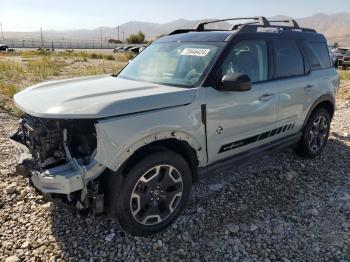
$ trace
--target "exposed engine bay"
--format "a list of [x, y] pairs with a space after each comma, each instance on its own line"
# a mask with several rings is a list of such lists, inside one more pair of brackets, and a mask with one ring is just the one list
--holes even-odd
[[[34, 117], [26, 114], [21, 118], [19, 131], [15, 134], [17, 142], [19, 140], [29, 148], [32, 154], [36, 170], [42, 170], [56, 166], [65, 163], [67, 160], [67, 152], [64, 147], [65, 142], [72, 157], [80, 160], [81, 163], [85, 165], [88, 164], [97, 145], [96, 140], [96, 133], [93, 120], [75, 120], [47, 119]], [[67, 136], [65, 139], [64, 135], [66, 131]]]
[[72, 206], [82, 209], [92, 208], [94, 213], [99, 213], [103, 211], [103, 194], [100, 193], [99, 179], [94, 179], [104, 171], [105, 167], [93, 159], [96, 153], [97, 141], [95, 126], [95, 120], [86, 119], [76, 120], [39, 118], [26, 114], [19, 120], [19, 130], [10, 138], [13, 140], [20, 155], [25, 152], [25, 158], [19, 157], [19, 163], [28, 173], [31, 183], [51, 200]]

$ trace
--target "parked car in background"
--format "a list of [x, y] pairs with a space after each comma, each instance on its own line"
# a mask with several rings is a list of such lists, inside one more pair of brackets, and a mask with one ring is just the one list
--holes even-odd
[[117, 47], [113, 49], [113, 52], [116, 53], [124, 52], [124, 50], [125, 52], [124, 47]]
[[139, 54], [142, 47], [143, 48], [145, 47], [141, 46], [123, 46], [125, 47], [120, 47], [114, 48], [113, 52], [115, 53], [122, 52], [132, 52], [136, 54]]
[[350, 68], [350, 50], [349, 50], [343, 55], [342, 64], [342, 69], [346, 70], [349, 66]]
[[137, 46], [130, 48], [129, 51], [135, 53], [135, 54], [139, 54], [140, 52], [141, 46]]
[[337, 65], [337, 57], [335, 53], [330, 49], [329, 48], [329, 53], [331, 58], [332, 64], [335, 68]]
[[140, 53], [148, 46], [142, 46], [141, 48], [140, 46], [139, 53]]
[[0, 43], [0, 51], [7, 51], [8, 47], [7, 45], [1, 45]]
[[131, 48], [133, 48], [133, 46], [125, 46], [124, 49], [124, 51], [130, 51]]
[[333, 51], [335, 54], [337, 58], [336, 63], [336, 67], [341, 66], [342, 66], [342, 62], [344, 54], [350, 49], [347, 48], [337, 48], [334, 50]]

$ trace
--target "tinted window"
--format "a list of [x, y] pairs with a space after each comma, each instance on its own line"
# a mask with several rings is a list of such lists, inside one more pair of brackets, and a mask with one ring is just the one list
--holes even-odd
[[264, 81], [268, 79], [268, 66], [267, 45], [266, 41], [260, 40], [257, 41], [253, 40], [249, 40], [245, 41], [242, 41], [236, 44], [232, 49], [226, 58], [223, 64], [222, 71], [222, 76], [227, 74], [234, 73], [243, 73], [249, 75], [253, 82], [257, 82]]
[[304, 74], [304, 63], [303, 58], [297, 44], [294, 40], [284, 39], [279, 40], [274, 40], [274, 44], [275, 66], [275, 73], [277, 78], [281, 78], [302, 75]]
[[323, 69], [331, 67], [330, 56], [328, 48], [325, 43], [309, 43], [318, 59]]
[[303, 42], [303, 48], [305, 52], [307, 58], [311, 68], [311, 70], [317, 70], [322, 69], [322, 67], [320, 59], [319, 59], [314, 51], [308, 42], [304, 41]]

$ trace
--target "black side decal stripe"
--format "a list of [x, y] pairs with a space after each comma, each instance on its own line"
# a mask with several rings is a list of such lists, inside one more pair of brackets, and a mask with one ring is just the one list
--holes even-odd
[[218, 154], [232, 150], [258, 141], [260, 141], [276, 135], [287, 131], [294, 128], [295, 124], [295, 122], [294, 122], [266, 132], [250, 137], [234, 142], [229, 143], [222, 146], [219, 151]]

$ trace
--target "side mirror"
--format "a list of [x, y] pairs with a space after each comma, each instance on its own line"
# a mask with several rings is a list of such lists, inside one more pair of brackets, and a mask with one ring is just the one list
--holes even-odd
[[245, 74], [239, 73], [231, 73], [223, 76], [223, 77], [220, 84], [219, 89], [223, 91], [247, 91], [251, 90], [252, 82], [249, 76]]

